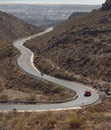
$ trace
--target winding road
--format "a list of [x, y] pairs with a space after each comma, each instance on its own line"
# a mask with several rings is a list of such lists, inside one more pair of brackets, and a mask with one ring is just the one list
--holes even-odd
[[[84, 85], [77, 83], [64, 80], [53, 77], [45, 74], [42, 76], [39, 70], [34, 66], [33, 61], [34, 54], [27, 48], [22, 45], [28, 40], [32, 39], [32, 38], [40, 36], [53, 30], [53, 28], [49, 28], [45, 30], [45, 31], [31, 36], [14, 41], [13, 46], [17, 48], [21, 53], [21, 54], [17, 59], [18, 64], [20, 67], [22, 69], [30, 75], [40, 78], [45, 80], [67, 88], [71, 89], [71, 90], [76, 92], [78, 96], [76, 100], [74, 100], [67, 102], [62, 103], [46, 104], [0, 104], [0, 110], [3, 111], [10, 111], [14, 109], [12, 108], [16, 108], [19, 111], [40, 111], [57, 110], [75, 109], [82, 107], [81, 106], [89, 105], [96, 102], [97, 101], [99, 97], [95, 90], [92, 89]], [[84, 92], [87, 90], [91, 91], [91, 96], [89, 97], [85, 97], [84, 94]]]

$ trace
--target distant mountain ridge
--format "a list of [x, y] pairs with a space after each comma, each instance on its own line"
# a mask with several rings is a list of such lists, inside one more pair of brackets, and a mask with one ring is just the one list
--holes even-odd
[[68, 19], [71, 20], [69, 19], [74, 19], [78, 17], [82, 16], [88, 13], [89, 12], [74, 12], [74, 13], [70, 15]]
[[51, 25], [56, 25], [62, 21], [68, 19], [69, 16], [74, 12], [89, 12], [94, 9], [100, 7], [97, 5], [49, 5], [51, 4], [47, 5], [32, 5], [20, 4], [22, 5], [18, 4], [0, 4], [0, 10], [6, 12], [15, 16], [22, 19], [27, 23], [28, 23], [38, 26], [45, 27], [49, 27]]

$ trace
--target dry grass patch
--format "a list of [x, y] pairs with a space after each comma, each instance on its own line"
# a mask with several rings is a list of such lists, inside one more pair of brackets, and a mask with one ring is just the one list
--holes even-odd
[[[84, 108], [86, 109], [76, 110], [71, 110], [54, 112], [47, 111], [49, 112], [27, 113], [29, 112], [21, 113], [14, 112], [8, 113], [0, 113], [0, 120], [1, 118], [0, 124], [0, 128], [1, 130], [8, 129], [14, 129], [19, 130], [21, 129], [26, 130], [30, 129], [31, 130], [109, 130], [111, 127], [110, 123], [111, 121], [111, 116], [109, 116], [110, 112], [106, 112], [111, 109], [107, 106], [104, 107], [106, 107], [104, 111], [98, 111], [97, 109], [101, 108], [101, 105], [102, 104], [94, 106]], [[104, 104], [105, 102], [101, 103]], [[6, 124], [8, 125], [3, 125]]]

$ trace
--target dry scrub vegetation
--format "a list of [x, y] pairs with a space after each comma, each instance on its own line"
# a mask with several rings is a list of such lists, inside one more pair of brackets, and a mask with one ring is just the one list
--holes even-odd
[[84, 79], [89, 79], [93, 81], [95, 80], [99, 80], [109, 82], [111, 81], [111, 61], [110, 63], [111, 57], [111, 24], [110, 26], [111, 20], [111, 10], [105, 11], [95, 10], [90, 13], [79, 18], [73, 20], [69, 20], [56, 27], [55, 27], [54, 31], [43, 36], [33, 39], [26, 44], [26, 46], [30, 48], [34, 52], [35, 52], [36, 57], [35, 58], [35, 65], [41, 70], [45, 73], [47, 73], [55, 76], [60, 78], [64, 78], [69, 80], [73, 80], [80, 81], [84, 82]]
[[29, 112], [21, 113], [14, 112], [6, 113], [0, 113], [0, 130], [40, 130], [110, 130], [111, 128], [111, 102], [109, 105], [108, 102], [109, 99], [107, 99], [103, 101], [102, 104], [97, 105], [89, 107], [84, 108], [80, 110], [71, 110], [54, 112], [47, 111], [49, 112], [27, 113]]
[[[108, 86], [110, 86], [111, 75], [110, 71], [111, 67], [110, 56], [110, 44], [111, 40], [110, 37], [111, 33], [110, 26], [110, 15], [111, 17], [110, 11], [103, 12], [99, 11], [94, 11], [87, 15], [83, 17], [79, 18], [75, 20], [68, 21], [59, 26], [54, 29], [56, 30], [52, 32], [28, 42], [27, 46], [32, 49], [36, 56], [35, 59], [35, 65], [44, 72], [58, 77], [67, 79], [72, 80], [77, 80], [85, 83], [85, 79], [91, 83], [93, 82], [92, 79], [97, 81], [95, 82], [104, 81], [104, 84], [108, 82]], [[0, 130], [111, 130], [111, 98], [110, 98], [103, 99], [101, 104], [97, 105], [86, 107], [80, 110], [71, 110], [54, 112], [50, 112], [28, 113], [29, 112], [21, 113], [14, 112], [6, 113], [0, 113]], [[0, 78], [1, 86], [1, 93], [5, 89], [11, 89], [24, 92], [25, 93], [31, 93], [35, 90], [40, 90], [40, 94], [52, 95], [55, 93], [55, 89], [58, 91], [58, 87], [56, 88], [53, 87], [48, 84], [48, 89], [45, 89], [43, 82], [41, 82], [25, 75], [21, 70], [16, 67], [15, 59], [18, 53], [13, 47], [7, 47], [7, 53], [0, 53], [5, 55], [6, 58], [2, 58], [1, 62], [0, 67], [2, 74]], [[32, 94], [31, 100], [36, 98]], [[5, 96], [1, 95], [2, 98], [8, 98]], [[51, 88], [50, 92], [46, 91]], [[10, 59], [8, 55], [12, 56]], [[59, 87], [59, 91], [62, 89]], [[42, 64], [45, 62], [47, 64]], [[100, 89], [102, 89], [100, 85]]]
[[5, 14], [7, 13], [0, 12], [0, 100], [24, 101], [28, 100], [29, 101], [40, 101], [42, 100], [47, 102], [48, 101], [56, 100], [56, 101], [65, 99], [70, 98], [74, 96], [74, 93], [69, 91], [67, 91], [60, 86], [55, 86], [51, 84], [47, 83], [44, 83], [44, 82], [34, 78], [30, 77], [22, 71], [19, 67], [16, 62], [16, 59], [19, 54], [19, 52], [13, 47], [12, 42], [13, 40], [29, 35], [42, 31], [43, 29], [36, 27], [35, 26], [26, 24], [21, 20], [11, 15]]
[[[5, 52], [5, 56], [2, 57], [5, 59], [1, 60], [0, 69], [2, 70], [2, 74], [0, 76], [1, 85], [0, 90], [0, 99], [3, 100], [13, 100], [17, 101], [19, 100], [26, 101], [24, 100], [33, 101], [40, 101], [44, 100], [48, 101], [55, 100], [61, 100], [73, 97], [74, 95], [74, 93], [69, 90], [66, 91], [63, 87], [59, 86], [55, 86], [49, 83], [45, 83], [41, 80], [39, 80], [29, 76], [20, 69], [16, 62], [16, 57], [18, 56], [18, 52], [13, 48], [15, 47], [12, 47], [4, 49], [8, 51]], [[10, 55], [8, 54], [6, 53], [10, 53]]]

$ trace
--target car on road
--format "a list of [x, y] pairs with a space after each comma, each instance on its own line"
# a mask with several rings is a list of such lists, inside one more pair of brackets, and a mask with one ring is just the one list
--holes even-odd
[[91, 91], [85, 91], [84, 96], [91, 96]]

